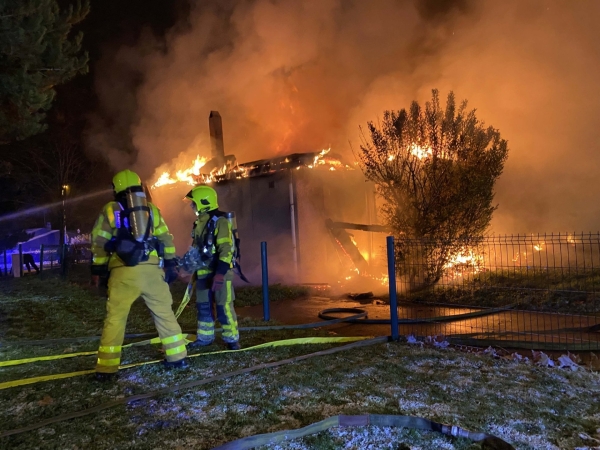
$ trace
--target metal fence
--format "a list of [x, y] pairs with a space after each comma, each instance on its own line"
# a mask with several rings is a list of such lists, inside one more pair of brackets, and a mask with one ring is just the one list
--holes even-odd
[[[67, 277], [70, 268], [76, 265], [84, 264], [89, 265], [92, 257], [90, 244], [52, 245], [42, 244], [39, 249], [24, 251], [20, 246], [15, 249], [5, 250], [0, 253], [0, 276], [24, 276], [32, 273], [36, 273], [43, 277], [43, 276], [49, 273], [60, 273], [63, 277]], [[28, 260], [25, 255], [30, 255], [33, 263], [27, 264]]]
[[398, 311], [403, 334], [432, 335], [444, 335], [469, 345], [499, 344], [514, 348], [540, 348], [562, 350], [599, 350], [600, 344], [600, 233], [550, 234], [489, 236], [474, 246], [464, 246], [459, 253], [445, 260], [434, 242], [411, 240], [396, 242], [394, 259], [396, 264], [396, 285], [399, 303]]

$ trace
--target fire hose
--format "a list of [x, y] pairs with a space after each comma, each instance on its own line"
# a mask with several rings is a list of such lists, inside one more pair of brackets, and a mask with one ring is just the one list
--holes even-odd
[[368, 426], [389, 427], [408, 428], [439, 432], [445, 435], [464, 438], [480, 443], [484, 449], [493, 450], [515, 450], [513, 446], [495, 436], [477, 432], [468, 431], [456, 426], [450, 426], [442, 424], [420, 417], [397, 415], [382, 415], [368, 414], [351, 416], [347, 415], [337, 415], [296, 430], [283, 430], [275, 432], [245, 437], [214, 448], [212, 450], [244, 450], [266, 445], [278, 443], [286, 440], [297, 439], [313, 434], [321, 432], [333, 427]]

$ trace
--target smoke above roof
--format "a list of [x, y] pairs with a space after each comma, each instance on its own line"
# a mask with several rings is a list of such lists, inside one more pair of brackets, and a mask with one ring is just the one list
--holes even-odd
[[107, 155], [117, 169], [131, 165], [146, 179], [154, 179], [160, 171], [189, 166], [198, 155], [210, 157], [209, 111], [218, 110], [223, 120], [225, 154], [235, 154], [238, 163], [330, 148], [351, 160], [359, 145], [359, 127], [382, 116], [383, 110], [407, 108], [412, 100], [428, 101], [432, 88], [439, 88], [442, 98], [452, 89], [459, 100], [468, 99], [470, 107], [477, 108], [479, 118], [499, 129], [509, 143], [510, 155], [496, 190], [498, 207], [492, 226], [493, 233], [596, 230], [600, 209], [597, 205], [600, 128], [596, 124], [600, 111], [600, 40], [596, 30], [600, 15], [600, 2], [589, 0], [476, 1], [312, 0], [197, 1], [186, 18], [164, 36], [145, 35], [136, 46], [123, 46], [107, 52], [97, 71], [96, 86], [101, 105], [88, 132], [88, 149]]

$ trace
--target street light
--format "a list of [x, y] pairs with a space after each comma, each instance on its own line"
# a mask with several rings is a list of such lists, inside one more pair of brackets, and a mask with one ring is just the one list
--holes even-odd
[[63, 184], [61, 193], [62, 199], [63, 221], [63, 243], [66, 244], [68, 243], [66, 224], [66, 207], [65, 203], [66, 201], [66, 197], [69, 193], [70, 187], [68, 184]]

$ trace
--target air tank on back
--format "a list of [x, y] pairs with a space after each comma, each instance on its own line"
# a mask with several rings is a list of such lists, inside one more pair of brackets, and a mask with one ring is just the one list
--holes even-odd
[[151, 229], [150, 210], [145, 193], [142, 186], [132, 186], [126, 190], [126, 195], [127, 207], [129, 211], [129, 227], [133, 236], [138, 242], [142, 242], [146, 238], [151, 236]]

